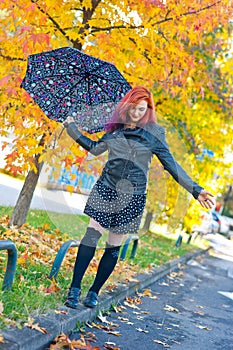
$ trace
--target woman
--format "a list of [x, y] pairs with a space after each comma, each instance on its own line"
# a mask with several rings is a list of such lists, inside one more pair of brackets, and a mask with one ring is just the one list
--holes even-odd
[[152, 95], [147, 88], [138, 86], [134, 88], [127, 93], [115, 109], [111, 121], [107, 126], [105, 135], [99, 141], [93, 141], [83, 135], [76, 127], [73, 118], [68, 117], [64, 123], [69, 135], [84, 148], [96, 156], [108, 150], [108, 160], [99, 179], [93, 187], [84, 210], [86, 214], [90, 216], [90, 222], [86, 232], [81, 241], [75, 263], [73, 278], [65, 305], [72, 308], [77, 308], [81, 291], [81, 280], [90, 262], [94, 255], [97, 243], [104, 229], [108, 229], [108, 238], [103, 256], [100, 261], [96, 277], [84, 301], [84, 305], [91, 308], [97, 306], [99, 290], [107, 280], [116, 265], [121, 244], [125, 234], [137, 233], [146, 201], [146, 191], [148, 171], [152, 156], [156, 155], [164, 167], [173, 177], [179, 183], [196, 198], [203, 207], [210, 208], [214, 204], [211, 198], [212, 194], [205, 190], [192, 180], [175, 160], [169, 150], [165, 137], [165, 129], [156, 123], [155, 112]]

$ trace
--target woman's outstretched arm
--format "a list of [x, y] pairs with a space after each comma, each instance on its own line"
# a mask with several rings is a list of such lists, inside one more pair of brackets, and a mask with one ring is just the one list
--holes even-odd
[[105, 141], [106, 136], [104, 135], [100, 140], [96, 141], [94, 141], [87, 137], [82, 134], [78, 129], [72, 117], [68, 117], [63, 123], [67, 131], [68, 135], [72, 138], [85, 149], [89, 152], [94, 155], [98, 155], [105, 152], [107, 149], [107, 144]]

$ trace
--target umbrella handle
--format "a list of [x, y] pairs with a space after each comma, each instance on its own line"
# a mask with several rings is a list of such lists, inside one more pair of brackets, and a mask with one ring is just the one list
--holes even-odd
[[55, 136], [54, 140], [53, 149], [55, 148], [56, 141], [57, 139], [58, 141], [62, 135], [63, 131], [64, 133], [65, 127], [63, 127], [63, 128], [60, 132], [56, 140], [56, 138]]
[[58, 136], [58, 140], [59, 140], [63, 133], [66, 128], [64, 126], [63, 129], [61, 131]]

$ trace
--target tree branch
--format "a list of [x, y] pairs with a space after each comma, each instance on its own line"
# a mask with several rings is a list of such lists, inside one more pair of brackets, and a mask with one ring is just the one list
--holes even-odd
[[178, 128], [180, 132], [185, 139], [188, 143], [190, 147], [190, 151], [196, 155], [200, 153], [199, 147], [198, 146], [194, 138], [188, 130], [187, 125], [185, 122], [179, 119], [178, 120]]
[[27, 60], [22, 58], [18, 57], [20, 58], [14, 57], [10, 57], [12, 56], [2, 54], [2, 49], [0, 49], [0, 57], [1, 57], [9, 61], [16, 61], [16, 60], [21, 61], [25, 61]]
[[[102, 0], [92, 0], [92, 7], [91, 9], [89, 8], [86, 9], [84, 5], [83, 8], [83, 19], [82, 24], [83, 26], [79, 28], [79, 35], [80, 35], [85, 38], [85, 31], [90, 29], [90, 26], [88, 22], [92, 17], [94, 12], [101, 1]], [[82, 45], [80, 41], [76, 39], [77, 40], [71, 40], [74, 46], [74, 48], [76, 48], [80, 50], [82, 49]]]
[[127, 29], [125, 28], [132, 29], [145, 28], [144, 25], [138, 26], [129, 26], [123, 25], [120, 25], [116, 26], [111, 26], [102, 28], [100, 27], [92, 27], [91, 32], [92, 33], [103, 31], [111, 31], [113, 29]]
[[53, 17], [52, 17], [44, 10], [43, 9], [37, 2], [37, 0], [31, 0], [32, 3], [36, 4], [37, 7], [39, 11], [46, 15], [49, 19], [54, 25], [57, 30], [69, 41], [70, 41], [69, 37], [66, 34], [66, 33], [59, 25], [54, 19]]
[[[180, 17], [184, 17], [190, 15], [197, 14], [206, 10], [219, 4], [220, 2], [221, 4], [221, 0], [220, 0], [216, 2], [203, 8], [201, 8], [195, 11], [189, 11], [184, 13], [179, 16]], [[160, 24], [165, 22], [174, 20], [174, 17], [169, 17], [168, 19], [166, 14], [165, 19], [159, 21], [154, 23], [153, 26]]]
[[[145, 28], [145, 26], [144, 25], [136, 26], [128, 26], [121, 24], [123, 25], [104, 27], [105, 28], [96, 27], [92, 27], [91, 33], [102, 31], [109, 31], [113, 29], [136, 29]], [[203, 8], [201, 8], [195, 11], [189, 11], [185, 12], [178, 17], [181, 17], [197, 14], [204, 11], [221, 3], [221, 0], [220, 0], [216, 2]], [[165, 18], [152, 24], [154, 26], [170, 21], [174, 20], [176, 18], [174, 17], [168, 17], [168, 15], [171, 11], [169, 10], [165, 16]], [[161, 34], [162, 34], [162, 32], [158, 33]]]

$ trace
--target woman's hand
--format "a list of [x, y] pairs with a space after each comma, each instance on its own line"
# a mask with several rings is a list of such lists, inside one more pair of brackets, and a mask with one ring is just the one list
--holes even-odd
[[205, 190], [202, 190], [199, 195], [197, 199], [201, 205], [203, 207], [207, 209], [211, 209], [215, 204], [214, 200], [210, 197], [214, 197], [214, 195], [209, 192]]
[[64, 127], [65, 126], [66, 127], [69, 123], [74, 122], [74, 118], [69, 116], [68, 116], [64, 122], [62, 123]]

